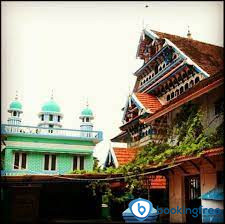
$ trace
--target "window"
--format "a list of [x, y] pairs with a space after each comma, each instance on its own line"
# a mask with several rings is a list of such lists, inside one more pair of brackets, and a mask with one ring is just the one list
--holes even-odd
[[186, 83], [185, 86], [185, 92], [188, 88], [188, 83]]
[[156, 66], [155, 69], [155, 74], [159, 73], [158, 72], [158, 66]]
[[86, 120], [86, 122], [89, 122], [90, 119], [87, 117]]
[[16, 114], [16, 111], [13, 111], [13, 116], [16, 116], [17, 112]]
[[179, 95], [179, 91], [178, 88], [175, 92], [175, 95], [178, 96]]
[[56, 155], [50, 154], [45, 154], [44, 159], [44, 170], [56, 170]]
[[14, 169], [26, 169], [27, 165], [27, 154], [25, 153], [20, 153], [16, 152], [14, 155]]
[[73, 159], [73, 170], [83, 170], [84, 168], [84, 156], [74, 156]]
[[189, 88], [190, 88], [194, 85], [194, 81], [192, 79], [189, 84]]
[[181, 95], [184, 91], [183, 85], [180, 89], [180, 93]]
[[49, 121], [53, 121], [53, 115], [49, 115]]
[[200, 81], [199, 77], [196, 77], [195, 80], [195, 84], [196, 84]]
[[60, 116], [58, 116], [58, 122], [60, 122]]
[[171, 99], [175, 98], [174, 97], [174, 92], [172, 92], [171, 95]]
[[42, 113], [41, 117], [41, 120], [44, 121], [44, 115]]
[[170, 99], [170, 95], [167, 95], [167, 101], [171, 100]]

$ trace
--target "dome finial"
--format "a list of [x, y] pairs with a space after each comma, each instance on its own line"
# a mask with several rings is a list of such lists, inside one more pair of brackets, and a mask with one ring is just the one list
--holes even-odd
[[187, 35], [188, 39], [192, 39], [192, 38], [189, 25], [188, 26], [188, 31]]
[[16, 93], [15, 100], [18, 100], [18, 91], [16, 89]]
[[51, 99], [52, 101], [53, 99], [53, 90], [52, 88]]
[[89, 106], [88, 99], [87, 97], [86, 104], [87, 109]]

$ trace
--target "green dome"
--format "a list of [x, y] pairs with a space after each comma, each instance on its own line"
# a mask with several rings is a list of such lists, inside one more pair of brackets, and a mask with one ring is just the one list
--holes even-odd
[[15, 100], [10, 104], [10, 109], [14, 110], [12, 109], [21, 110], [22, 110], [22, 105], [19, 101]]
[[50, 102], [45, 103], [42, 107], [42, 112], [60, 112], [60, 108], [58, 104], [53, 100], [48, 101]]
[[93, 114], [92, 110], [87, 107], [88, 108], [86, 108], [80, 113], [84, 116], [93, 116]]

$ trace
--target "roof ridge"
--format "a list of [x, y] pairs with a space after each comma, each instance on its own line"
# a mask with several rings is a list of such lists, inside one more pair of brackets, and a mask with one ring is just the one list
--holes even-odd
[[181, 38], [185, 39], [191, 42], [199, 42], [200, 43], [209, 45], [220, 48], [224, 48], [224, 47], [209, 43], [201, 41], [194, 39], [190, 39], [186, 37], [181, 36], [174, 34], [172, 34], [164, 32], [153, 30], [151, 28], [151, 31], [157, 34], [157, 33], [162, 34], [168, 35]]

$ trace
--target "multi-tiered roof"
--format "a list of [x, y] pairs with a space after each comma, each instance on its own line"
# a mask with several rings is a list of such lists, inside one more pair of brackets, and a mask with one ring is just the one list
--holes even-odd
[[[141, 35], [136, 56], [144, 61], [143, 65], [133, 74], [137, 77], [133, 92], [128, 98], [127, 102], [124, 108], [124, 112], [122, 120], [123, 124], [120, 128], [122, 132], [111, 140], [114, 142], [141, 142], [147, 135], [162, 132], [164, 132], [162, 123], [166, 128], [167, 113], [177, 107], [201, 95], [223, 83], [223, 48], [218, 46], [183, 37], [164, 33], [147, 29], [144, 29]], [[131, 149], [127, 149], [130, 154]], [[156, 124], [161, 121], [160, 125]], [[159, 127], [162, 129], [157, 129]]]

